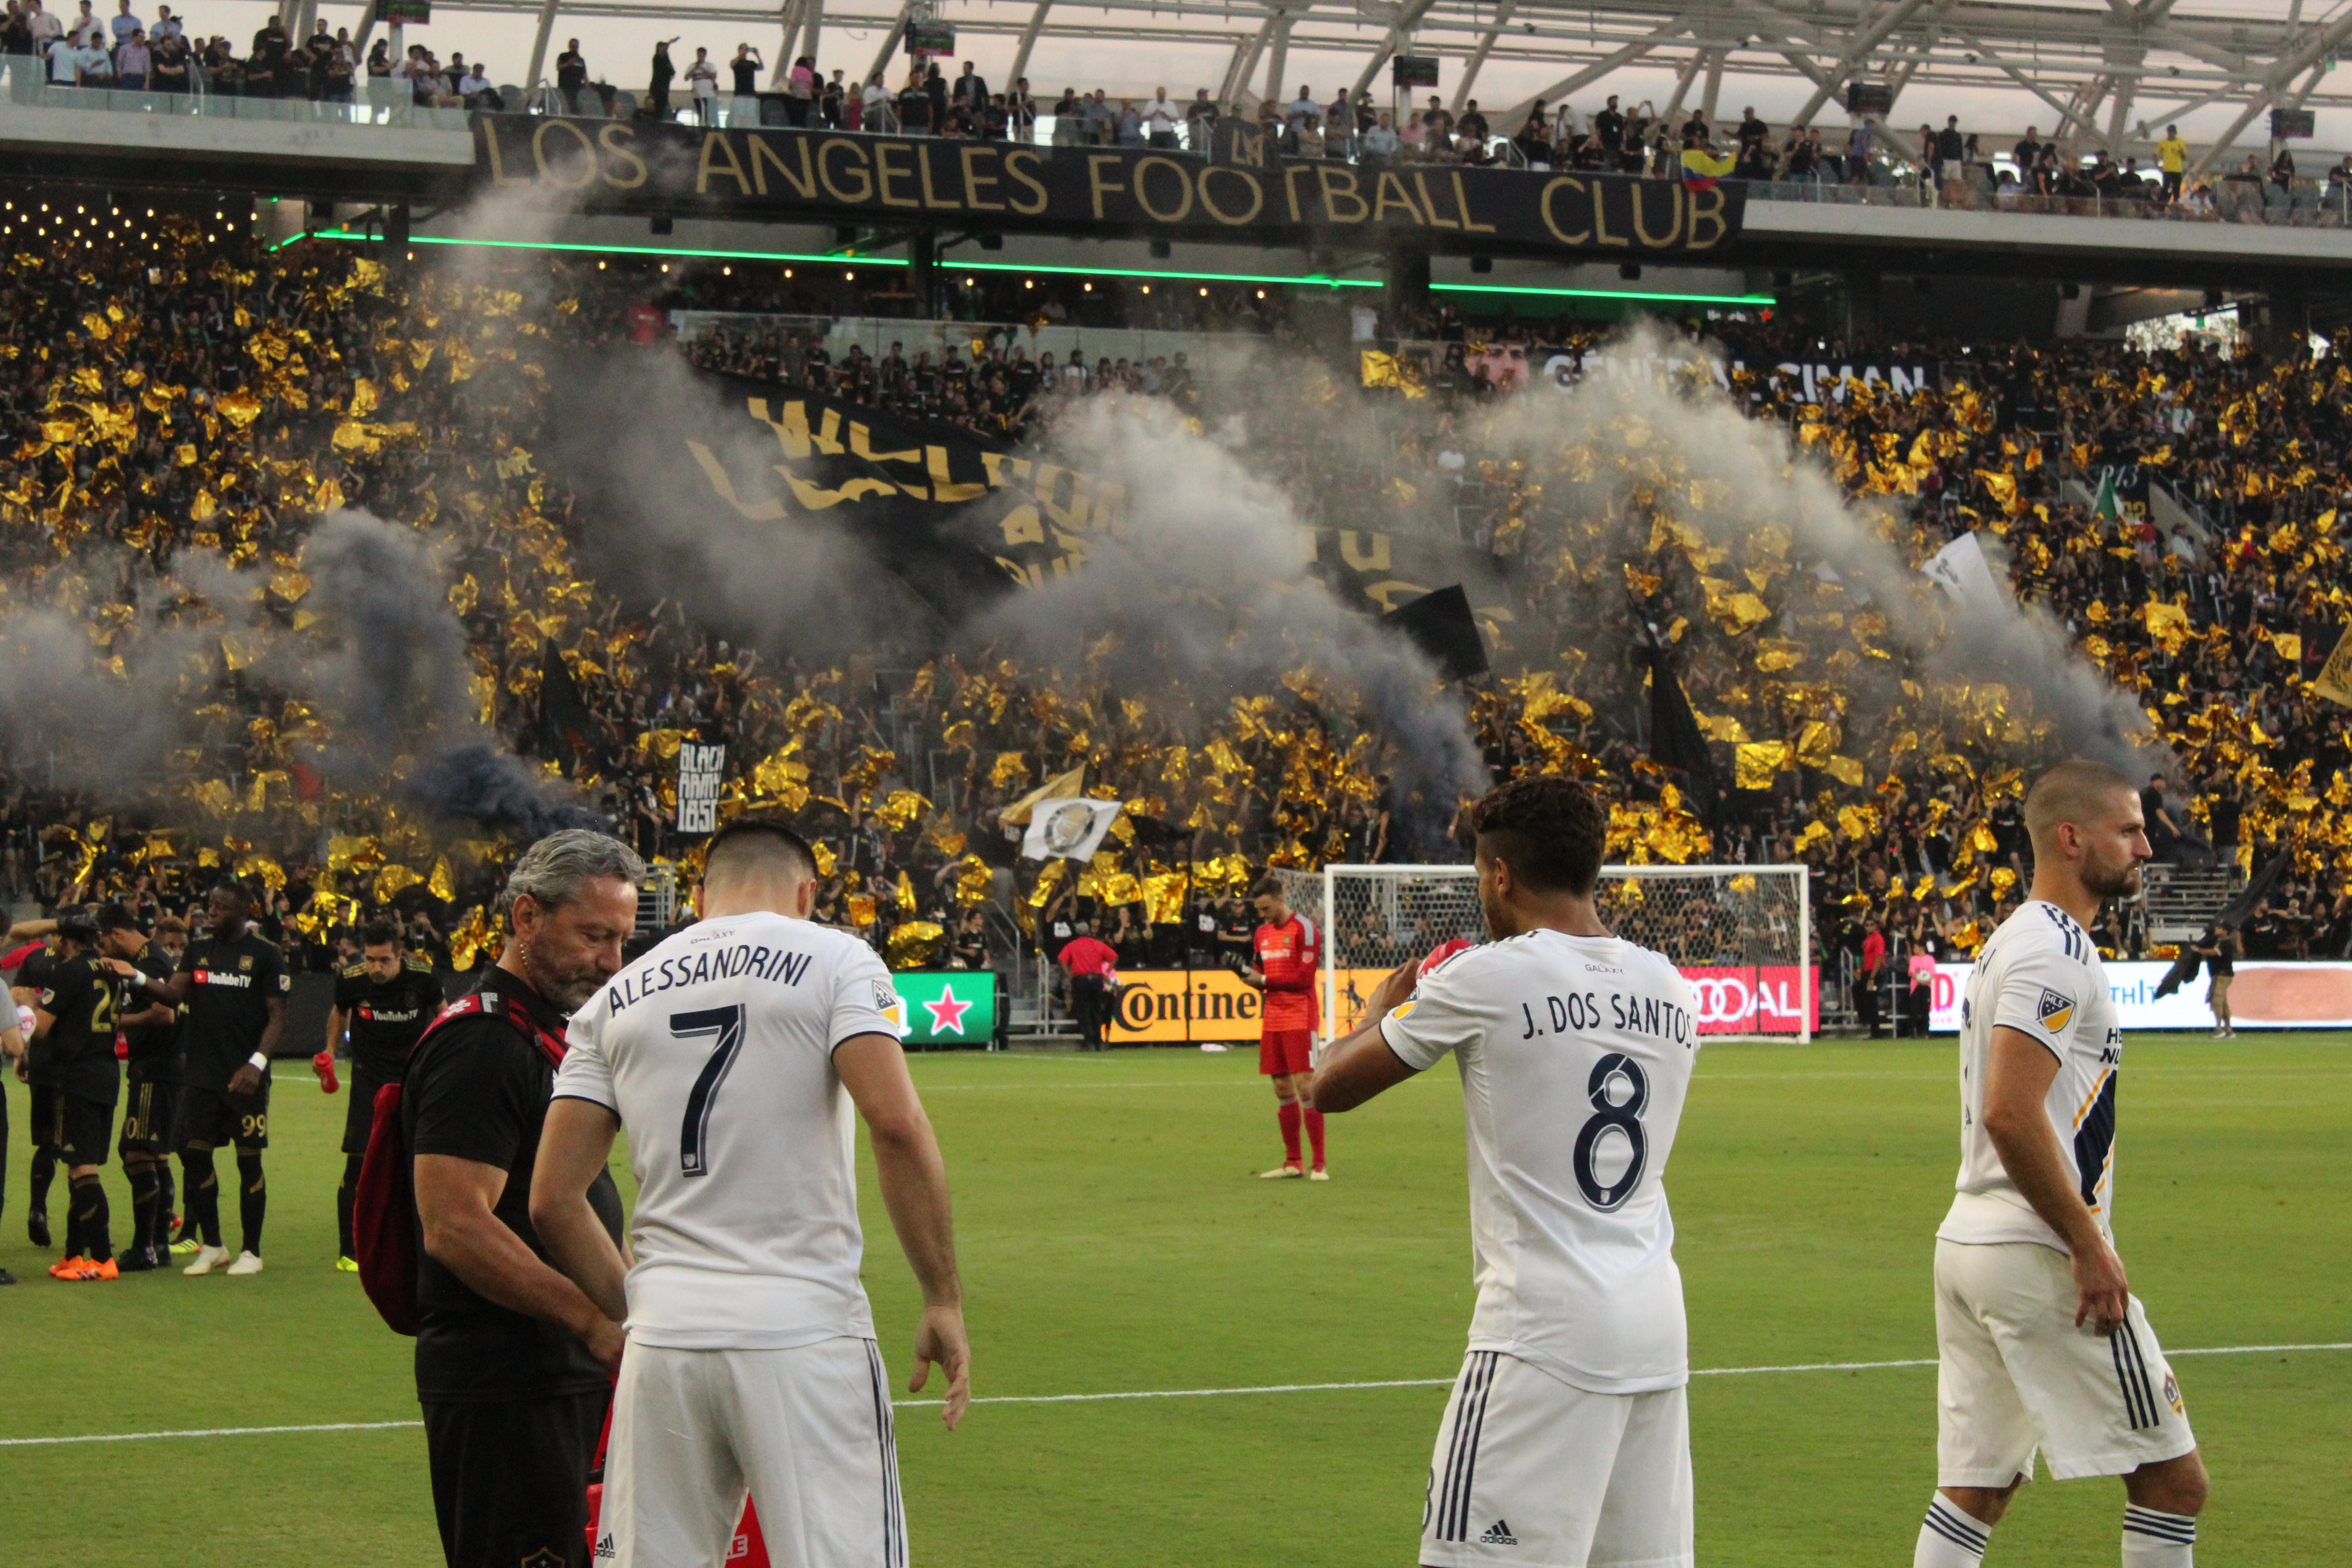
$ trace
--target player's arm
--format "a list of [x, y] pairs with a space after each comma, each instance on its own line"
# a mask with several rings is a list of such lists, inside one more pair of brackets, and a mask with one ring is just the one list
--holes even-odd
[[228, 1093], [236, 1096], [249, 1095], [257, 1089], [267, 1070], [266, 1062], [272, 1057], [284, 1027], [286, 1005], [283, 996], [272, 995], [264, 999], [266, 1020], [255, 1056], [237, 1067], [226, 1086]]
[[1316, 1109], [1328, 1114], [1346, 1111], [1414, 1077], [1419, 1069], [1405, 1062], [1389, 1044], [1381, 1027], [1385, 1019], [1414, 992], [1419, 961], [1409, 959], [1381, 979], [1370, 998], [1361, 1026], [1332, 1047], [1311, 1080], [1308, 1097]]
[[496, 1215], [495, 1205], [510, 1175], [500, 1166], [452, 1155], [418, 1153], [414, 1160], [414, 1190], [425, 1250], [478, 1294], [499, 1305], [555, 1323], [576, 1334], [608, 1370], [617, 1368], [624, 1342], [621, 1327], [569, 1279], [535, 1255], [519, 1235]]
[[954, 1247], [948, 1179], [936, 1137], [908, 1073], [901, 1046], [892, 1036], [864, 1032], [843, 1042], [833, 1053], [834, 1067], [868, 1129], [882, 1194], [898, 1237], [923, 1292], [925, 1308], [915, 1342], [915, 1366], [908, 1386], [911, 1393], [925, 1387], [933, 1361], [940, 1363], [948, 1378], [942, 1417], [951, 1431], [960, 1421], [970, 1400], [970, 1357]]
[[347, 1031], [349, 1017], [344, 1006], [338, 1003], [331, 1007], [327, 1022], [323, 1054], [331, 1057], [343, 1039]]
[[2040, 1216], [2067, 1243], [2080, 1295], [2075, 1324], [2090, 1321], [2099, 1334], [2109, 1334], [2125, 1321], [2128, 1298], [2125, 1268], [2070, 1179], [2055, 1130], [2043, 1106], [2060, 1062], [2050, 1047], [2021, 1028], [1996, 1025], [1988, 1055], [1982, 1124], [2013, 1185]]
[[188, 1001], [194, 986], [193, 969], [183, 968], [168, 977], [151, 976], [139, 970], [128, 961], [117, 958], [107, 958], [102, 961], [112, 973], [131, 982], [133, 990], [142, 993], [149, 999], [175, 1011]]
[[560, 1096], [550, 1103], [531, 1178], [530, 1211], [531, 1224], [552, 1261], [607, 1317], [616, 1321], [626, 1319], [625, 1261], [586, 1196], [596, 1176], [606, 1169], [621, 1121], [609, 1107], [586, 1099]]

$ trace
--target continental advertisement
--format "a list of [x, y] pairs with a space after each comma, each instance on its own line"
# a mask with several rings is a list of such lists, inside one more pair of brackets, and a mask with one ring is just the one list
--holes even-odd
[[[1115, 1044], [1253, 1042], [1259, 1037], [1259, 994], [1227, 970], [1122, 972], [1118, 1013], [1108, 1037]], [[1820, 1028], [1818, 971], [1789, 966], [1685, 966], [1680, 971], [1697, 994], [1699, 1033], [1706, 1035], [1797, 1035]], [[1333, 1003], [1318, 1033], [1330, 1038], [1359, 1027], [1368, 1000], [1386, 970], [1342, 969], [1330, 975]], [[2344, 983], [2352, 994], [2352, 973]]]

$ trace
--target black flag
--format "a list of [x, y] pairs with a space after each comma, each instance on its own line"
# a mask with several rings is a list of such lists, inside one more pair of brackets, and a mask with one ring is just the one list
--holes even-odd
[[[2213, 920], [2212, 924], [2239, 928], [2257, 905], [2266, 899], [2284, 872], [2290, 858], [2285, 850], [2273, 855], [2252, 877], [2247, 885]], [[2195, 976], [2200, 961], [2189, 945], [2183, 943], [2170, 969], [2153, 993], [2158, 999], [2169, 995]]]
[[545, 643], [541, 671], [540, 724], [541, 736], [551, 751], [574, 758], [602, 758], [603, 748], [597, 742], [597, 721], [580, 695], [576, 683], [553, 640]]
[[1430, 592], [1380, 617], [1380, 625], [1402, 632], [1434, 663], [1445, 679], [1456, 681], [1486, 673], [1491, 667], [1482, 637], [1463, 586], [1459, 584]]

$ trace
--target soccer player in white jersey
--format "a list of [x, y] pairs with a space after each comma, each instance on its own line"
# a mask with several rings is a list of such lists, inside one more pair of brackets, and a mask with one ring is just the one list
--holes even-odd
[[1667, 958], [1611, 935], [1592, 900], [1607, 835], [1608, 809], [1584, 786], [1560, 776], [1520, 777], [1492, 791], [1473, 807], [1480, 899], [1491, 940], [1420, 973], [1410, 961], [1375, 988], [1365, 1026], [1338, 1046], [1313, 1080], [1313, 1100], [1330, 1113], [1347, 1110], [1454, 1054], [1463, 1084], [1477, 1298], [1466, 1358], [1439, 1430], [1427, 1490], [1419, 1563], [1436, 1568], [1517, 1563], [1547, 1568], [1675, 1568], [1694, 1563], [1685, 1316], [1664, 1177], [1699, 1042], [1694, 991]]
[[[709, 840], [698, 922], [618, 972], [572, 1018], [533, 1176], [532, 1220], [553, 1261], [627, 1331], [613, 1415], [595, 1562], [621, 1568], [720, 1568], [749, 1490], [776, 1568], [901, 1568], [908, 1562], [887, 1380], [859, 1272], [863, 1243], [856, 1201], [853, 1106], [867, 1123], [883, 1198], [924, 1297], [909, 1390], [922, 1390], [936, 1362], [947, 1375], [944, 1420], [952, 1430], [969, 1402], [969, 1360], [943, 1161], [901, 1054], [899, 1001], [884, 964], [856, 938], [810, 922], [816, 865], [806, 841], [779, 823], [739, 818]], [[584, 1195], [625, 1126], [638, 1184], [628, 1264], [593, 1217]]]
[[2208, 1481], [2175, 1380], [2127, 1279], [2114, 1243], [2116, 1091], [2123, 1038], [2102, 963], [2087, 933], [2105, 900], [2135, 893], [2150, 850], [2137, 794], [2123, 772], [2079, 759], [2056, 765], [2032, 784], [2023, 808], [2034, 859], [2031, 897], [1984, 944], [1965, 990], [1960, 1037], [1962, 1156], [1955, 1200], [1937, 1231], [1934, 1269], [1938, 1343], [1938, 1486], [1917, 1540], [1914, 1568], [1979, 1568], [1994, 1527], [2041, 1452], [2055, 1479], [2121, 1475], [2127, 1497], [2121, 1545], [2124, 1568], [2189, 1568]]

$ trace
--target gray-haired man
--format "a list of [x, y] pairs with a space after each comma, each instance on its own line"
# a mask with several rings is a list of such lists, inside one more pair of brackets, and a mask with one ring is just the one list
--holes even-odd
[[[515, 865], [500, 900], [511, 934], [478, 986], [418, 1042], [409, 1061], [403, 1107], [423, 1242], [417, 1286], [421, 1321], [415, 1362], [438, 1526], [451, 1568], [585, 1565], [585, 1487], [623, 1330], [549, 1262], [529, 1219], [530, 1183], [567, 1018], [621, 966], [623, 944], [634, 927], [644, 864], [625, 845], [599, 832], [568, 828], [535, 843]], [[608, 1175], [588, 1195], [617, 1245], [623, 1207]]]

